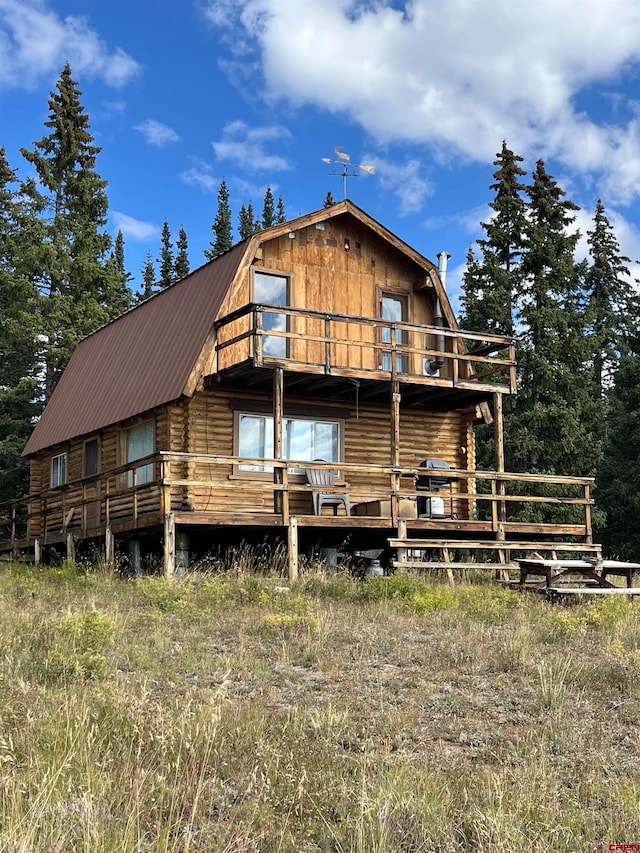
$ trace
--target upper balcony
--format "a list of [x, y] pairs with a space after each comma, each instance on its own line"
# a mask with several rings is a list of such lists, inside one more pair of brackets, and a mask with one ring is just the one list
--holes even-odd
[[[432, 408], [455, 408], [482, 402], [496, 393], [511, 394], [516, 392], [515, 345], [511, 338], [437, 326], [422, 325], [289, 307], [250, 304], [216, 321], [216, 361], [211, 372], [223, 380], [232, 380], [236, 386], [248, 385], [260, 391], [256, 370], [280, 368], [300, 375], [299, 386], [307, 375], [309, 388], [318, 389], [318, 375], [360, 383], [370, 403], [388, 400], [389, 383], [401, 382], [405, 404], [425, 402], [425, 390]], [[269, 374], [265, 372], [264, 385], [269, 382]]]

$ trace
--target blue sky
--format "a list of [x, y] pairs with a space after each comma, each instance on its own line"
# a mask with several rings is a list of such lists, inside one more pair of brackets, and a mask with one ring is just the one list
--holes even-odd
[[336, 159], [335, 146], [350, 154], [353, 164], [375, 165], [376, 174], [347, 179], [348, 197], [432, 261], [441, 250], [450, 252], [449, 287], [455, 302], [468, 247], [481, 235], [479, 221], [488, 219], [494, 158], [503, 140], [524, 158], [529, 174], [540, 156], [572, 200], [582, 207], [576, 222], [585, 238], [597, 199], [602, 197], [624, 253], [640, 259], [640, 2], [633, 0], [217, 0], [0, 0], [0, 141], [21, 177], [29, 173], [19, 151], [44, 135], [48, 97], [66, 61], [70, 63], [99, 146], [98, 172], [109, 182], [110, 230], [124, 232], [127, 264], [137, 283], [148, 250], [159, 256], [161, 226], [167, 218], [174, 240], [183, 225], [187, 231], [192, 269], [202, 264], [217, 206], [216, 195], [223, 177], [229, 186], [235, 225], [241, 204], [251, 202], [259, 213], [267, 184], [283, 198], [289, 218], [320, 208], [327, 192], [342, 199], [343, 182], [321, 158]]

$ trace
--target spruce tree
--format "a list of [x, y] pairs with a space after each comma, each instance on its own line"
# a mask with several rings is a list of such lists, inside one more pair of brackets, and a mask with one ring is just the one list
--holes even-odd
[[153, 261], [153, 256], [150, 249], [147, 253], [146, 260], [142, 270], [143, 286], [143, 290], [141, 296], [141, 301], [147, 299], [153, 295], [157, 290], [155, 286], [156, 282], [156, 274]]
[[174, 268], [174, 274], [175, 280], [179, 280], [187, 276], [190, 271], [190, 264], [188, 254], [188, 241], [185, 229], [181, 227], [179, 232], [179, 236], [176, 245], [177, 251]]
[[640, 352], [637, 340], [627, 353], [621, 356], [614, 383], [608, 394], [608, 411], [606, 436], [603, 448], [603, 456], [598, 468], [596, 480], [598, 507], [605, 513], [606, 521], [603, 527], [602, 540], [607, 554], [621, 559], [637, 560], [640, 553], [640, 466]]
[[278, 199], [276, 215], [276, 224], [284, 224], [287, 220], [286, 213], [284, 204], [281, 194]]
[[105, 182], [96, 171], [96, 157], [100, 151], [89, 131], [89, 119], [80, 100], [81, 93], [67, 63], [49, 100], [49, 118], [44, 124], [51, 132], [35, 143], [33, 150], [21, 149], [23, 156], [35, 169], [38, 179], [23, 181], [22, 192], [41, 213], [45, 239], [38, 269], [33, 270], [34, 278], [44, 295], [42, 340], [45, 345], [44, 396], [48, 399], [76, 345], [81, 339], [120, 312], [121, 283], [114, 274], [114, 266], [108, 263], [111, 239], [106, 230], [108, 207]]
[[493, 164], [499, 167], [494, 173], [495, 182], [489, 186], [496, 193], [490, 205], [494, 212], [493, 218], [480, 224], [486, 233], [486, 237], [477, 241], [481, 259], [475, 260], [472, 252], [468, 257], [461, 300], [463, 316], [460, 323], [464, 328], [512, 336], [514, 328], [514, 287], [518, 288], [525, 222], [525, 202], [522, 195], [525, 186], [520, 180], [526, 173], [519, 165], [524, 159], [517, 155], [503, 142], [501, 150]]
[[109, 260], [109, 264], [112, 276], [115, 282], [113, 300], [112, 304], [113, 310], [119, 314], [123, 313], [131, 307], [132, 301], [132, 292], [130, 286], [133, 276], [126, 269], [125, 260], [124, 237], [121, 230], [119, 230], [114, 243], [114, 247]]
[[161, 237], [161, 248], [159, 261], [160, 267], [160, 286], [164, 289], [170, 286], [174, 280], [174, 258], [170, 230], [167, 219], [165, 219], [163, 226]]
[[331, 191], [328, 191], [325, 197], [323, 204], [323, 206], [325, 209], [330, 207], [336, 203], [332, 194]]
[[565, 193], [547, 172], [543, 160], [538, 160], [532, 183], [527, 189], [529, 200], [521, 277], [516, 295], [518, 303], [518, 397], [516, 411], [505, 422], [505, 453], [509, 470], [574, 475], [593, 475], [599, 456], [597, 426], [602, 414], [601, 408], [592, 398], [593, 369], [586, 329], [586, 319], [580, 303], [580, 294], [586, 267], [573, 261], [579, 232], [567, 233], [578, 207], [565, 198]]
[[39, 219], [27, 200], [19, 191], [17, 178], [6, 157], [5, 148], [0, 148], [0, 502], [28, 493], [28, 463], [20, 456], [42, 406], [37, 381], [40, 372], [39, 352], [41, 296], [31, 281], [31, 266], [40, 251], [42, 234]]
[[275, 203], [273, 193], [270, 186], [268, 184], [264, 197], [262, 217], [262, 229], [266, 229], [274, 225], [276, 220], [275, 215]]
[[256, 224], [254, 217], [253, 205], [250, 202], [248, 206], [242, 205], [240, 211], [238, 228], [240, 239], [242, 240], [246, 239], [258, 231], [261, 230], [259, 224]]
[[619, 361], [620, 355], [628, 351], [630, 338], [636, 333], [640, 306], [638, 295], [629, 285], [629, 258], [620, 254], [619, 244], [606, 214], [602, 201], [598, 200], [593, 220], [594, 224], [593, 230], [587, 232], [591, 263], [586, 276], [585, 289], [586, 309], [589, 315], [594, 365], [594, 393], [597, 400], [603, 397]]
[[212, 260], [219, 255], [231, 248], [233, 244], [231, 210], [229, 202], [229, 192], [225, 180], [222, 180], [217, 197], [218, 203], [218, 207], [216, 216], [212, 226], [213, 238], [210, 243], [210, 248], [205, 250], [204, 254], [207, 260]]

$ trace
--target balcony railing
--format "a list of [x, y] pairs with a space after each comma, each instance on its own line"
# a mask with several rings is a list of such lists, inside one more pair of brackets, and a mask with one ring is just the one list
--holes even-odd
[[516, 393], [515, 342], [507, 337], [427, 325], [422, 325], [287, 307], [250, 304], [220, 319], [215, 326], [217, 334], [217, 362], [215, 369], [219, 371], [251, 359], [255, 366], [282, 366], [287, 369], [362, 378], [399, 379], [405, 382], [424, 383], [465, 389]]
[[[264, 465], [265, 460], [245, 457], [161, 452], [132, 463], [18, 500], [0, 505], [0, 550], [7, 552], [33, 544], [35, 537], [42, 544], [61, 541], [70, 533], [80, 539], [99, 535], [109, 526], [130, 531], [149, 523], [159, 524], [168, 513], [176, 513], [184, 523], [220, 523], [235, 525], [268, 523], [287, 525], [291, 517], [306, 517], [306, 524], [334, 524], [334, 519], [313, 518], [311, 487], [296, 471], [302, 468], [339, 468], [343, 479], [348, 482], [353, 516], [339, 519], [342, 526], [375, 526], [378, 517], [382, 526], [395, 526], [407, 505], [415, 505], [416, 499], [443, 496], [438, 492], [415, 491], [415, 477], [425, 473], [424, 467], [310, 462], [303, 460], [266, 460], [272, 471], [260, 477], [235, 479], [235, 473], [244, 466]], [[500, 538], [515, 532], [578, 537], [587, 542], [592, 542], [591, 507], [592, 478], [458, 470], [447, 471], [453, 482], [453, 503], [449, 517], [440, 519], [416, 519], [415, 526], [443, 526], [469, 533], [483, 531]], [[138, 483], [137, 471], [152, 463], [154, 467], [154, 482]]]

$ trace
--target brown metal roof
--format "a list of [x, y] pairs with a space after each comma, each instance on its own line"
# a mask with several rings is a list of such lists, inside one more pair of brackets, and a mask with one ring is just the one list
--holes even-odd
[[93, 432], [179, 398], [184, 392], [191, 373], [201, 352], [220, 306], [247, 248], [245, 241], [87, 337], [79, 344], [52, 395], [23, 452], [26, 456], [78, 436]]

